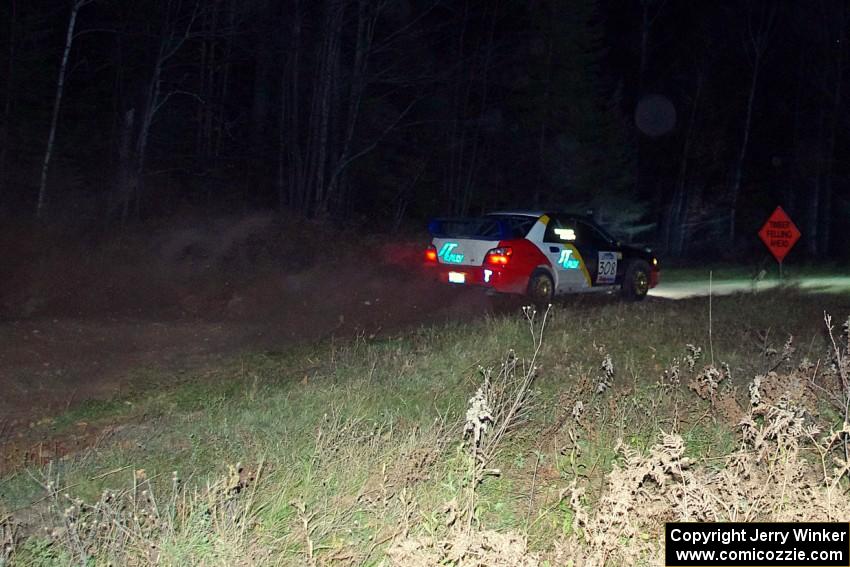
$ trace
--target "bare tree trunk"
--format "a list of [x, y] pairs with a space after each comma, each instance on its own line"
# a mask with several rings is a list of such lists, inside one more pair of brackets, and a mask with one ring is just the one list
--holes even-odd
[[[822, 169], [823, 159], [818, 151], [818, 156], [815, 161], [816, 167], [814, 178], [814, 189], [810, 194], [808, 201], [807, 213], [807, 252], [814, 257], [818, 256], [820, 252], [819, 245], [820, 216], [821, 216], [820, 198], [822, 190]], [[825, 111], [821, 108], [818, 123], [818, 132], [817, 139], [818, 150], [822, 149], [821, 145], [824, 127]]]
[[151, 80], [148, 86], [148, 93], [135, 148], [136, 161], [135, 166], [135, 177], [132, 185], [135, 191], [133, 197], [135, 201], [135, 209], [138, 217], [141, 206], [140, 202], [144, 189], [144, 177], [147, 159], [147, 153], [150, 130], [155, 116], [159, 109], [161, 92], [161, 78], [163, 62], [164, 44], [161, 45]]
[[642, 95], [645, 82], [646, 71], [648, 64], [648, 50], [650, 31], [652, 20], [649, 15], [650, 0], [643, 0], [641, 3], [642, 10], [641, 29], [640, 48], [639, 71], [638, 79], [639, 85], [639, 95]]
[[326, 10], [321, 35], [322, 41], [318, 50], [317, 66], [313, 76], [310, 110], [305, 137], [306, 146], [305, 173], [306, 177], [303, 181], [304, 212], [309, 215], [312, 211], [315, 198], [316, 184], [316, 179], [318, 175], [318, 164], [320, 160], [319, 135], [322, 119], [322, 112], [326, 95], [328, 68], [328, 58], [330, 35], [331, 4], [334, 0], [325, 0], [324, 5]]
[[[797, 79], [795, 87], [794, 104], [794, 113], [792, 141], [791, 146], [794, 152], [792, 160], [795, 169], [799, 167], [799, 149], [803, 135], [803, 106], [801, 101], [804, 90], [807, 90], [808, 86], [803, 80], [806, 60], [804, 52], [800, 51], [798, 58], [799, 67], [797, 71]], [[788, 209], [786, 209], [793, 219], [799, 209], [798, 207], [801, 202], [805, 207], [805, 200], [800, 199], [795, 188], [796, 184], [793, 180], [786, 184], [784, 196], [784, 201]]]
[[326, 184], [331, 121], [331, 111], [337, 78], [336, 73], [344, 11], [344, 0], [327, 0], [326, 28], [326, 35], [323, 56], [322, 71], [317, 78], [319, 93], [315, 125], [310, 134], [316, 149], [312, 166], [314, 184], [313, 197], [313, 213], [322, 214], [327, 211], [321, 210], [327, 198], [327, 188]]
[[[458, 74], [454, 97], [454, 112], [453, 123], [449, 139], [449, 162], [446, 183], [445, 181], [452, 214], [463, 215], [467, 213], [471, 201], [475, 175], [478, 170], [480, 137], [481, 126], [485, 115], [489, 92], [488, 74], [494, 43], [494, 34], [498, 5], [495, 5], [485, 47], [485, 39], [480, 39], [471, 57], [476, 60], [480, 58], [480, 71], [475, 63], [460, 66], [460, 71], [468, 67], [469, 71], [467, 75]], [[464, 40], [469, 20], [469, 3], [466, 1], [459, 41], [459, 60], [463, 61]], [[476, 87], [481, 86], [477, 120], [470, 127], [470, 109], [473, 105]]]
[[831, 209], [832, 197], [833, 170], [837, 132], [837, 127], [841, 111], [842, 97], [842, 90], [845, 50], [845, 35], [844, 31], [845, 17], [845, 3], [839, 3], [837, 21], [837, 27], [839, 35], [836, 48], [838, 52], [836, 56], [835, 67], [835, 78], [833, 94], [833, 105], [825, 156], [825, 168], [822, 192], [820, 231], [820, 238], [819, 249], [824, 254], [829, 254], [832, 214]]
[[288, 67], [293, 64], [294, 54], [287, 56], [285, 45], [281, 51], [286, 60], [279, 77], [280, 96], [279, 103], [279, 116], [277, 138], [278, 145], [277, 150], [277, 170], [276, 185], [278, 200], [278, 212], [282, 213], [286, 208], [287, 202], [292, 206], [293, 187], [292, 189], [293, 165], [289, 163], [289, 186], [287, 186], [287, 177], [286, 173], [287, 161], [286, 157], [287, 151], [288, 130], [289, 102]]
[[270, 71], [272, 64], [271, 60], [273, 51], [270, 49], [268, 37], [269, 26], [265, 25], [270, 13], [270, 0], [259, 0], [258, 5], [258, 15], [261, 21], [258, 27], [257, 41], [255, 47], [256, 51], [255, 64], [255, 73], [253, 95], [251, 130], [253, 147], [257, 150], [265, 147], [269, 109], [269, 98], [271, 79]]
[[670, 221], [673, 231], [672, 237], [669, 245], [674, 256], [679, 257], [684, 253], [684, 244], [688, 226], [687, 215], [689, 196], [690, 191], [687, 185], [688, 179], [688, 166], [690, 154], [690, 150], [694, 136], [696, 120], [701, 97], [703, 82], [703, 74], [699, 72], [697, 78], [697, 84], [682, 153], [676, 191], [673, 201]]
[[215, 106], [218, 101], [216, 96], [217, 78], [217, 67], [219, 63], [217, 57], [217, 47], [216, 36], [218, 32], [218, 24], [219, 8], [214, 5], [211, 9], [211, 23], [209, 32], [210, 42], [209, 40], [210, 47], [208, 55], [208, 86], [207, 93], [201, 95], [204, 102], [200, 105], [205, 110], [204, 138], [204, 155], [208, 158], [212, 156], [213, 150], [213, 127]]
[[757, 57], [755, 62], [749, 90], [746, 114], [743, 132], [743, 137], [735, 168], [731, 191], [731, 197], [729, 227], [728, 241], [730, 246], [734, 244], [736, 233], [736, 219], [737, 209], [743, 172], [743, 168], [747, 153], [752, 121], [752, 114], [756, 88], [758, 83], [759, 70], [760, 64], [760, 57]]
[[204, 191], [206, 198], [206, 207], [211, 210], [216, 186], [213, 176], [209, 176], [208, 172], [214, 169], [216, 165], [214, 158], [217, 144], [217, 138], [215, 130], [217, 115], [217, 110], [221, 105], [219, 94], [221, 79], [221, 58], [219, 42], [220, 36], [219, 27], [220, 23], [219, 18], [224, 17], [221, 13], [227, 6], [227, 1], [220, 0], [211, 4], [204, 12], [204, 22], [202, 26], [202, 32], [205, 56], [201, 64], [202, 78], [205, 76], [199, 96], [199, 115], [200, 121], [198, 127], [200, 141], [199, 162], [206, 175]]
[[[291, 44], [281, 78], [281, 108], [278, 137], [277, 187], [279, 207], [286, 205], [306, 216], [323, 215], [335, 209], [342, 210], [350, 200], [349, 167], [353, 162], [372, 151], [388, 133], [396, 127], [418, 100], [418, 96], [373, 140], [358, 148], [356, 132], [360, 123], [364, 97], [369, 83], [368, 69], [371, 56], [383, 46], [374, 46], [376, 27], [380, 17], [380, 7], [391, 3], [372, 0], [323, 0], [316, 9], [319, 24], [312, 34], [304, 34], [305, 15], [313, 14], [301, 0], [293, 0]], [[347, 14], [356, 15], [357, 23], [350, 60], [343, 59], [342, 43]], [[305, 61], [311, 64], [309, 77], [302, 67]], [[395, 49], [388, 42], [384, 47]]]
[[465, 87], [460, 111], [457, 117], [458, 122], [459, 138], [454, 142], [456, 146], [456, 150], [453, 161], [453, 169], [450, 181], [453, 195], [452, 202], [453, 212], [458, 215], [462, 215], [464, 206], [463, 203], [462, 184], [464, 171], [464, 166], [466, 162], [466, 153], [468, 130], [467, 122], [469, 109], [475, 77], [475, 70], [473, 65], [470, 65], [469, 75], [465, 82]]
[[213, 152], [214, 157], [220, 157], [224, 137], [225, 109], [229, 92], [229, 84], [231, 72], [231, 65], [233, 49], [233, 38], [236, 19], [236, 8], [235, 4], [232, 0], [229, 4], [228, 27], [224, 54], [223, 59], [224, 63], [218, 96], [218, 110], [215, 128], [215, 134]]
[[461, 214], [467, 214], [472, 198], [473, 188], [473, 184], [478, 167], [478, 154], [480, 139], [481, 126], [486, 112], [489, 92], [489, 69], [494, 45], [495, 31], [498, 9], [498, 3], [493, 7], [493, 14], [491, 22], [486, 53], [483, 63], [482, 76], [482, 92], [478, 119], [473, 134], [473, 145], [469, 163], [467, 167], [466, 181], [463, 187], [463, 194]]
[[[346, 122], [341, 152], [335, 162], [333, 171], [329, 183], [330, 192], [337, 192], [347, 188], [347, 184], [342, 178], [345, 174], [353, 149], [353, 141], [360, 113], [366, 81], [366, 74], [378, 15], [377, 8], [372, 0], [358, 0], [358, 23], [355, 50], [346, 116]], [[337, 195], [340, 199], [345, 200], [345, 195]], [[326, 201], [325, 207], [329, 206]]]
[[[642, 0], [641, 4], [642, 8], [639, 67], [638, 84], [638, 105], [645, 93], [646, 71], [648, 64], [648, 51], [650, 31], [652, 25], [649, 13], [650, 0]], [[635, 185], [638, 192], [642, 191], [645, 177], [643, 171], [645, 148], [644, 137], [638, 129], [636, 138], [635, 167]], [[664, 199], [665, 187], [661, 184], [657, 184], [656, 191], [657, 209], [659, 216], [664, 206], [660, 206]], [[669, 249], [670, 226], [668, 217], [665, 230], [664, 240]]]
[[65, 80], [70, 52], [72, 47], [77, 18], [80, 9], [92, 0], [75, 0], [72, 7], [67, 28], [65, 45], [60, 66], [49, 134], [41, 169], [41, 176], [36, 211], [36, 218], [43, 219], [46, 199], [46, 192], [48, 171], [54, 148], [59, 115], [64, 92]]
[[806, 237], [807, 247], [807, 251], [810, 256], [815, 257], [819, 256], [819, 239], [818, 235], [819, 229], [819, 218], [820, 214], [819, 205], [819, 199], [821, 191], [820, 173], [818, 172], [814, 180], [814, 189], [809, 196], [807, 208], [807, 232]]
[[744, 50], [752, 49], [752, 72], [743, 132], [743, 137], [734, 172], [730, 194], [729, 232], [728, 236], [729, 246], [734, 245], [736, 233], [736, 218], [744, 165], [748, 149], [749, 139], [751, 131], [753, 108], [762, 60], [769, 41], [777, 9], [777, 5], [769, 4], [760, 16], [757, 30], [752, 29], [751, 21], [748, 15], [748, 27], [749, 37], [744, 37]]
[[128, 210], [130, 201], [135, 192], [134, 183], [136, 177], [133, 164], [132, 155], [132, 142], [135, 118], [135, 108], [126, 112], [122, 124], [119, 151], [119, 196], [122, 207], [121, 221], [124, 225], [128, 217]]
[[[459, 213], [460, 208], [459, 187], [459, 181], [465, 143], [463, 135], [465, 128], [463, 124], [468, 103], [471, 80], [458, 72], [453, 95], [453, 115], [452, 124], [449, 130], [447, 144], [449, 151], [449, 161], [445, 178], [446, 195], [447, 195], [452, 213]], [[463, 17], [457, 45], [457, 61], [463, 61], [465, 56], [465, 41], [469, 18], [469, 4], [468, 0], [464, 4]]]
[[[646, 94], [647, 84], [647, 77], [649, 66], [652, 28], [656, 20], [662, 13], [666, 0], [641, 0], [641, 20], [639, 54], [638, 83], [638, 101]], [[643, 170], [644, 156], [646, 152], [646, 145], [645, 136], [639, 132], [636, 138], [635, 173], [635, 185], [638, 191], [642, 191], [645, 180], [645, 176]], [[660, 204], [664, 202], [665, 197], [663, 184], [658, 184], [655, 199]], [[669, 230], [665, 228], [665, 244], [669, 235]], [[665, 207], [659, 205], [658, 209], [660, 215]], [[652, 10], [654, 4], [659, 4], [653, 15]], [[659, 222], [658, 226], [667, 226], [666, 223]]]
[[200, 1], [196, 2], [192, 13], [185, 27], [181, 29], [179, 19], [181, 6], [178, 2], [176, 10], [172, 14], [173, 2], [169, 0], [153, 70], [147, 88], [147, 93], [134, 149], [135, 157], [134, 179], [132, 185], [135, 190], [134, 200], [136, 217], [140, 216], [141, 202], [145, 187], [145, 179], [150, 133], [155, 117], [173, 95], [183, 91], [172, 90], [163, 94], [162, 84], [164, 67], [168, 62], [182, 47], [190, 36], [199, 13]]
[[392, 232], [397, 232], [400, 228], [411, 200], [411, 196], [416, 186], [427, 170], [429, 159], [423, 159], [415, 174], [409, 183], [405, 184], [399, 191], [396, 196], [392, 226]]
[[539, 130], [538, 145], [538, 169], [533, 197], [533, 203], [535, 207], [541, 207], [542, 192], [546, 167], [546, 135], [547, 131], [546, 118], [546, 113], [544, 111]]
[[538, 139], [538, 169], [533, 197], [533, 203], [535, 207], [541, 207], [541, 196], [544, 179], [545, 174], [547, 170], [546, 155], [546, 138], [549, 115], [549, 107], [551, 92], [551, 74], [553, 51], [553, 38], [551, 37], [552, 27], [547, 27], [546, 32], [549, 36], [543, 38], [546, 45], [546, 58], [544, 78], [544, 88], [541, 112], [540, 129]]
[[284, 78], [286, 77], [286, 64], [283, 69], [280, 75], [280, 87], [279, 116], [277, 136], [277, 166], [276, 185], [278, 204], [278, 212], [281, 213], [285, 210], [287, 202], [286, 165], [286, 135], [287, 105], [288, 95], [286, 82]]
[[17, 0], [10, 0], [9, 44], [7, 66], [7, 77], [3, 110], [3, 120], [0, 126], [0, 205], [2, 205], [2, 199], [7, 183], [6, 167], [10, 142], [10, 134], [12, 111], [13, 94], [15, 87], [15, 72], [17, 17]]
[[197, 158], [202, 160], [206, 157], [204, 147], [207, 106], [210, 102], [208, 94], [211, 71], [208, 61], [210, 57], [210, 52], [212, 48], [212, 40], [209, 31], [209, 14], [205, 14], [201, 25], [203, 30], [204, 37], [199, 43], [200, 56], [199, 57], [198, 68], [200, 81], [198, 92], [205, 102], [198, 106], [197, 113], [196, 146], [195, 150]]
[[[288, 92], [288, 106], [286, 99], [282, 100], [281, 123], [280, 121], [281, 161], [284, 152], [288, 153], [289, 173], [289, 183], [288, 187], [289, 199], [289, 205], [298, 211], [303, 211], [306, 202], [305, 193], [304, 156], [300, 141], [300, 98], [299, 94], [301, 86], [300, 73], [302, 42], [303, 14], [303, 6], [300, 0], [294, 0], [294, 14], [292, 24], [292, 54], [290, 58], [289, 76], [282, 74], [282, 93]], [[286, 148], [282, 145], [286, 139]]]
[[[236, 12], [233, 2], [223, 1], [211, 5], [204, 14], [202, 25], [203, 30], [200, 45], [199, 75], [200, 79], [199, 92], [200, 103], [198, 108], [197, 123], [196, 154], [203, 164], [219, 155], [223, 141], [224, 104], [229, 88], [230, 63]], [[224, 37], [224, 48], [220, 47], [220, 39]], [[228, 14], [221, 14], [226, 9]], [[226, 30], [221, 28], [226, 25]]]

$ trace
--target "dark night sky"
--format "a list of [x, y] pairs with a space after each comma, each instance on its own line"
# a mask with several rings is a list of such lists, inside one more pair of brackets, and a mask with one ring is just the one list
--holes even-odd
[[[73, 225], [146, 221], [188, 210], [227, 212], [271, 208], [302, 216], [339, 218], [381, 229], [421, 225], [432, 214], [472, 214], [496, 207], [593, 208], [605, 223], [676, 255], [735, 254], [755, 247], [754, 232], [776, 205], [784, 205], [807, 236], [799, 256], [846, 256], [848, 241], [838, 228], [850, 211], [847, 164], [846, 2], [678, 2], [659, 0], [537, 0], [528, 2], [477, 0], [224, 0], [196, 3], [191, 0], [91, 1], [7, 0], [0, 8], [0, 207], [4, 217]], [[70, 16], [78, 8], [46, 177], [42, 180]]]

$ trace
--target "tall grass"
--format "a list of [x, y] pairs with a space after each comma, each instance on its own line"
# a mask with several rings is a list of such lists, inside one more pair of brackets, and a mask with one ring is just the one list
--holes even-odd
[[[839, 395], [847, 361], [844, 330], [834, 330], [834, 344], [822, 323], [822, 309], [847, 313], [841, 298], [810, 298], [789, 293], [713, 300], [714, 365], [703, 359], [707, 336], [707, 304], [702, 300], [674, 303], [571, 302], [532, 318], [519, 314], [419, 329], [391, 339], [323, 343], [277, 356], [247, 353], [209, 375], [189, 377], [172, 387], [127, 399], [89, 418], [104, 431], [96, 446], [42, 468], [23, 469], [0, 481], [0, 564], [253, 565], [423, 565], [435, 560], [466, 566], [487, 552], [487, 565], [656, 562], [663, 519], [759, 519], [847, 517], [839, 494], [847, 486], [845, 415], [826, 393]], [[763, 488], [767, 481], [785, 488], [777, 500]], [[57, 427], [73, 428], [73, 420], [59, 420]]]

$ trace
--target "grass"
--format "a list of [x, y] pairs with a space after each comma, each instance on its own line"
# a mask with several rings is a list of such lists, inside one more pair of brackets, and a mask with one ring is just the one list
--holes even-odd
[[[461, 428], [468, 401], [482, 381], [479, 367], [498, 369], [510, 348], [527, 360], [535, 350], [527, 319], [518, 314], [418, 329], [396, 337], [302, 346], [278, 355], [247, 352], [202, 375], [162, 376], [156, 391], [138, 392], [122, 400], [81, 405], [53, 421], [54, 434], [66, 433], [78, 420], [104, 425], [104, 435], [94, 447], [41, 468], [30, 468], [0, 481], [0, 521], [17, 528], [15, 560], [24, 565], [63, 563], [83, 556], [96, 565], [120, 557], [129, 565], [144, 564], [154, 556], [161, 564], [380, 564], [390, 544], [414, 536], [446, 537], [453, 501], [474, 482], [476, 526], [527, 535], [531, 551], [550, 552], [552, 542], [575, 531], [572, 511], [561, 494], [574, 480], [586, 488], [584, 502], [593, 503], [604, 495], [606, 478], [624, 458], [616, 448], [619, 439], [642, 452], [650, 451], [661, 430], [680, 432], [689, 458], [711, 463], [736, 449], [736, 427], [687, 389], [686, 344], [703, 347], [695, 372], [713, 356], [731, 367], [731, 394], [745, 400], [748, 380], [773, 365], [766, 346], [781, 349], [788, 334], [794, 335], [798, 358], [818, 359], [826, 349], [821, 313], [826, 309], [842, 320], [850, 313], [850, 304], [845, 296], [806, 296], [785, 292], [713, 299], [713, 341], [709, 345], [707, 299], [631, 304], [606, 299], [570, 301], [552, 311], [540, 349], [529, 421], [506, 436], [491, 464], [500, 473], [472, 481]], [[81, 536], [82, 519], [108, 516], [123, 529], [121, 542], [98, 533]], [[138, 495], [144, 490], [159, 497], [156, 528], [134, 519], [140, 510], [154, 514]], [[597, 391], [606, 354], [615, 364], [610, 390]], [[111, 490], [123, 504], [120, 523], [109, 503], [97, 506]], [[680, 383], [661, 380], [675, 362], [682, 367]], [[79, 498], [79, 510], [66, 513]], [[76, 518], [73, 529], [62, 525]]]

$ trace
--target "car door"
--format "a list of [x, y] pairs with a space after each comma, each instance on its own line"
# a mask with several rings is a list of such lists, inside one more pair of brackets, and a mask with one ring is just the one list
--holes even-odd
[[584, 220], [579, 219], [575, 221], [576, 227], [576, 236], [582, 255], [586, 261], [587, 269], [593, 285], [612, 285], [616, 283], [619, 266], [622, 256], [615, 243], [610, 240], [590, 223]]
[[542, 247], [556, 274], [556, 293], [569, 293], [583, 290], [591, 287], [591, 279], [583, 256], [580, 247], [575, 220], [568, 217], [552, 216], [547, 224]]

